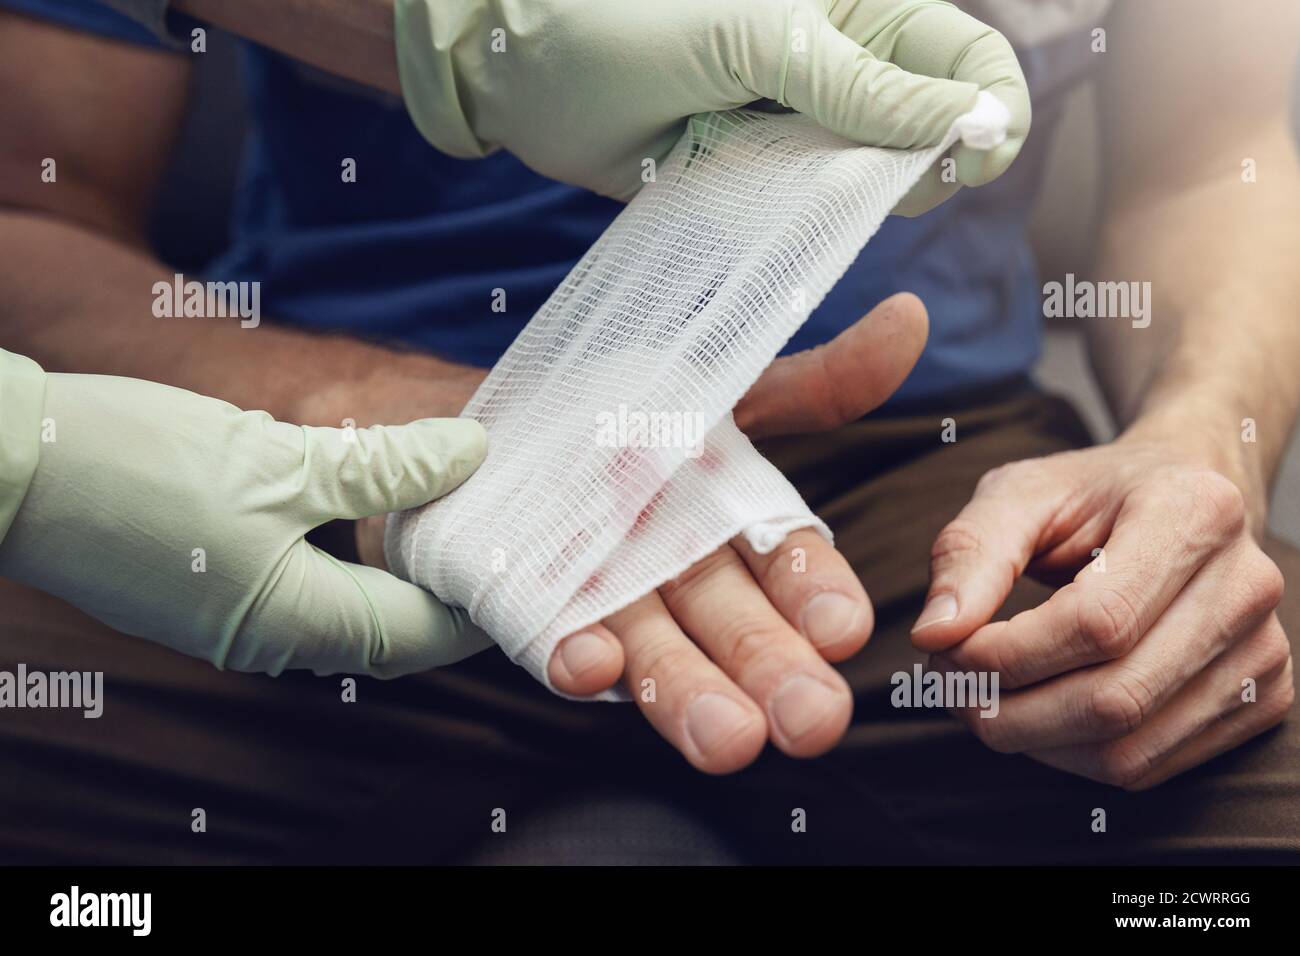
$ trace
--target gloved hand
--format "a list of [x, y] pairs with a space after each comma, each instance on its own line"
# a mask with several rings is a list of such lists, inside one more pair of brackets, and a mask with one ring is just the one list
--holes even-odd
[[[48, 373], [42, 412], [46, 434], [28, 490], [0, 547], [0, 574], [62, 597], [108, 625], [235, 670], [278, 673], [287, 667], [391, 677], [454, 662], [491, 644], [460, 610], [445, 608], [431, 595], [380, 570], [340, 562], [306, 542], [303, 533], [334, 518], [357, 518], [417, 506], [455, 489], [485, 457], [486, 435], [479, 424], [465, 419], [427, 419], [400, 426], [357, 430], [301, 427], [183, 390], [134, 379]], [[7, 417], [0, 430], [14, 440], [13, 421]]]
[[444, 153], [463, 158], [479, 157], [503, 146], [539, 173], [623, 200], [641, 188], [644, 160], [662, 161], [682, 133], [687, 116], [739, 107], [764, 98], [806, 113], [830, 130], [867, 145], [915, 149], [939, 143], [955, 118], [973, 107], [978, 90], [987, 89], [1008, 107], [1012, 119], [1005, 144], [987, 153], [956, 147], [956, 183], [943, 183], [936, 168], [895, 211], [916, 215], [943, 200], [962, 184], [979, 185], [1003, 173], [1018, 152], [1031, 123], [1028, 92], [1013, 50], [1000, 33], [946, 3], [927, 0], [396, 0], [396, 43], [402, 87], [408, 110], [423, 135]]

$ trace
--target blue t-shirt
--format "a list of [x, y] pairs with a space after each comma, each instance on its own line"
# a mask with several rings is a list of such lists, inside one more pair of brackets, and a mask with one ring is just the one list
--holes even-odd
[[[489, 367], [622, 207], [613, 201], [543, 178], [503, 151], [481, 160], [461, 161], [438, 153], [416, 132], [399, 99], [349, 84], [251, 43], [242, 43], [249, 131], [228, 249], [204, 271], [213, 279], [261, 281], [261, 311], [277, 321], [403, 341], [458, 361]], [[913, 291], [924, 301], [930, 314], [931, 338], [914, 372], [890, 404], [896, 407], [1029, 372], [1041, 345], [1041, 298], [1026, 228], [1053, 119], [1049, 108], [1082, 72], [1041, 49], [1021, 55], [1035, 100], [1035, 128], [1010, 172], [988, 187], [964, 191], [921, 218], [891, 217], [785, 350], [794, 352], [829, 340], [894, 292]], [[137, 44], [153, 42], [145, 30], [89, 0], [0, 0], [1, 5]], [[342, 181], [343, 159], [356, 160], [356, 182]], [[506, 290], [506, 311], [492, 309], [497, 289]]]

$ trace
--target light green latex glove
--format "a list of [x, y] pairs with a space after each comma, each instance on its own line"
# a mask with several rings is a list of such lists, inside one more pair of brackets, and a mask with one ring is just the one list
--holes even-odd
[[987, 153], [955, 150], [957, 183], [943, 183], [937, 170], [910, 193], [898, 211], [914, 215], [942, 201], [962, 184], [981, 185], [1003, 172], [1018, 152], [1031, 122], [1025, 81], [1009, 43], [996, 31], [946, 3], [929, 0], [447, 0], [396, 0], [396, 44], [402, 86], [409, 113], [424, 136], [444, 153], [470, 159], [504, 147], [541, 174], [624, 200], [641, 188], [646, 159], [662, 160], [682, 133], [686, 118], [696, 113], [734, 108], [765, 98], [806, 113], [831, 130], [868, 145], [911, 149], [938, 144], [955, 118], [973, 107], [978, 90], [987, 88], [1007, 105], [1013, 119], [1005, 144]]
[[479, 424], [465, 419], [427, 419], [400, 426], [353, 430], [295, 426], [194, 393], [139, 380], [101, 376], [49, 374], [44, 377], [43, 444], [25, 496], [0, 547], [0, 573], [66, 599], [116, 629], [153, 640], [225, 668], [276, 674], [287, 667], [391, 677], [454, 662], [491, 644], [460, 610], [448, 609], [420, 589], [379, 570], [340, 562], [304, 541], [305, 532], [334, 518], [357, 518], [417, 506], [451, 491], [475, 470], [485, 454], [486, 436]]

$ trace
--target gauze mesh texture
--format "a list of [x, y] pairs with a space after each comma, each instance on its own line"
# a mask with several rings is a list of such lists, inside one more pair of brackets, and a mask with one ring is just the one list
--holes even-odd
[[[830, 533], [781, 474], [758, 454], [732, 421], [731, 410], [861, 251], [889, 211], [958, 137], [974, 148], [991, 148], [1005, 137], [1007, 110], [984, 92], [974, 110], [957, 121], [942, 145], [913, 151], [860, 147], [800, 116], [737, 111], [696, 116], [655, 177], [620, 214], [531, 320], [485, 380], [462, 413], [484, 424], [490, 445], [478, 471], [449, 497], [389, 518], [385, 553], [392, 571], [459, 606], [515, 660], [550, 688], [546, 666], [558, 640], [635, 601], [741, 533], [759, 553], [770, 553], [791, 530], [812, 527], [830, 539]], [[627, 699], [618, 689], [597, 699]]]

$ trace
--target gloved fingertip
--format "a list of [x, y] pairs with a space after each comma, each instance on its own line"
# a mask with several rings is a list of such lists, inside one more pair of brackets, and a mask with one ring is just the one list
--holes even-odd
[[869, 101], [865, 104], [865, 124], [867, 129], [874, 128], [878, 144], [897, 148], [918, 149], [937, 145], [942, 142], [957, 119], [970, 112], [977, 100], [979, 91], [974, 84], [948, 79], [910, 74], [900, 70], [894, 80], [896, 86], [877, 99], [876, 104]]
[[878, 57], [827, 23], [817, 34], [817, 55], [792, 64], [785, 91], [787, 103], [840, 135], [865, 145], [914, 150], [941, 143], [956, 119], [974, 108], [980, 88], [976, 83], [915, 73]]
[[415, 452], [424, 461], [431, 465], [438, 477], [435, 497], [448, 493], [469, 478], [483, 461], [487, 454], [488, 440], [486, 430], [479, 422], [468, 418], [447, 418], [443, 419], [422, 419], [404, 426], [415, 435]]
[[1024, 140], [1016, 136], [989, 150], [978, 150], [959, 144], [951, 151], [956, 163], [957, 180], [963, 185], [974, 187], [982, 186], [996, 179], [1006, 171], [1019, 153]]
[[974, 107], [955, 121], [953, 127], [963, 145], [974, 149], [987, 151], [1003, 144], [1007, 139], [1011, 123], [1011, 113], [1007, 106], [992, 92], [981, 90], [977, 95]]

